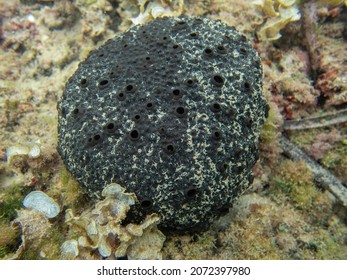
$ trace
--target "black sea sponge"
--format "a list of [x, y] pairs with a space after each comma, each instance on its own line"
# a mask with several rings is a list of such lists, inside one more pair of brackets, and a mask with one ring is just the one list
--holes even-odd
[[68, 169], [82, 185], [88, 195], [98, 198], [106, 185], [112, 182], [118, 183], [137, 196], [138, 201], [129, 212], [129, 221], [140, 221], [147, 214], [155, 212], [161, 217], [161, 227], [168, 230], [183, 231], [205, 230], [214, 219], [231, 206], [236, 197], [242, 193], [252, 179], [251, 169], [258, 158], [258, 136], [266, 115], [267, 105], [262, 93], [262, 71], [260, 58], [247, 40], [234, 29], [218, 21], [214, 21], [204, 18], [180, 17], [157, 19], [143, 26], [134, 26], [127, 32], [119, 35], [91, 53], [69, 80], [58, 106], [59, 116], [59, 135], [58, 150]]

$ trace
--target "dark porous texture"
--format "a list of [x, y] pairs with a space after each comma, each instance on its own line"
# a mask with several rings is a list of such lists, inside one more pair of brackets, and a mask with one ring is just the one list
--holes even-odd
[[258, 158], [258, 136], [267, 112], [267, 105], [262, 93], [262, 71], [260, 58], [249, 42], [233, 28], [222, 23], [204, 18], [178, 17], [157, 19], [143, 26], [136, 26], [112, 39], [90, 54], [67, 83], [63, 96], [58, 105], [59, 117], [59, 137], [58, 150], [68, 169], [81, 184], [89, 196], [100, 198], [103, 187], [112, 182], [118, 183], [137, 196], [138, 202], [130, 209], [128, 221], [139, 221], [150, 213], [157, 212], [161, 218], [161, 228], [172, 231], [198, 231], [207, 229], [213, 220], [225, 212], [252, 181], [252, 168]]

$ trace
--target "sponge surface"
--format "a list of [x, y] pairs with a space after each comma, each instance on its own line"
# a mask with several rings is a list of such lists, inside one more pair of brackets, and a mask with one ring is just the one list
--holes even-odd
[[249, 184], [252, 179], [251, 169], [258, 158], [258, 136], [266, 115], [267, 105], [262, 93], [262, 71], [260, 58], [249, 42], [234, 29], [220, 22], [202, 18], [180, 17], [157, 19], [143, 26], [135, 26], [128, 31], [110, 40], [90, 54], [67, 83], [63, 96], [59, 103], [58, 150], [68, 169], [82, 185], [88, 195], [99, 199], [103, 187], [112, 182], [119, 183], [128, 191], [136, 194], [138, 201], [129, 212], [130, 221], [142, 220], [146, 214], [157, 212], [161, 218], [161, 226], [169, 230], [182, 231], [194, 231], [206, 229], [212, 221], [227, 209]]

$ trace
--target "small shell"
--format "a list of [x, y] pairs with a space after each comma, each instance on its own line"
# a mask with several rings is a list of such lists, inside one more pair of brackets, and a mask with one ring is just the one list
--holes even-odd
[[8, 147], [6, 150], [7, 159], [7, 163], [10, 163], [12, 158], [19, 155], [27, 155], [31, 158], [36, 158], [40, 156], [41, 150], [39, 146], [35, 144], [36, 145], [34, 145], [30, 147], [21, 145]]
[[148, 6], [148, 9], [151, 9], [151, 13], [154, 19], [155, 18], [162, 16], [166, 13], [168, 13], [170, 12], [170, 8], [167, 10], [158, 3], [154, 2], [150, 2]]
[[63, 256], [66, 257], [70, 258], [72, 257], [74, 258], [78, 256], [79, 252], [78, 246], [78, 242], [75, 240], [66, 240], [61, 246], [61, 251]]
[[38, 211], [42, 213], [48, 218], [52, 218], [56, 217], [59, 213], [60, 212], [60, 208], [58, 204], [51, 198], [44, 193], [40, 191], [33, 191], [27, 195], [23, 201], [23, 206], [26, 208], [33, 209]]
[[41, 151], [39, 146], [37, 145], [33, 145], [35, 146], [32, 146], [28, 154], [30, 156], [28, 157], [35, 158], [36, 158], [40, 156]]
[[101, 237], [98, 244], [98, 250], [101, 256], [104, 257], [108, 257], [110, 256], [112, 252], [112, 248], [108, 242], [107, 241], [105, 236], [101, 236]]

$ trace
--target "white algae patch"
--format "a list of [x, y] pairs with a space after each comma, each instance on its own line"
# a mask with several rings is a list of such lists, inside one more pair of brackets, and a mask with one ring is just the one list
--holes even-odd
[[36, 144], [31, 147], [21, 145], [8, 147], [6, 150], [7, 162], [8, 163], [10, 163], [12, 158], [18, 155], [26, 155], [30, 157], [31, 158], [37, 158], [40, 156], [41, 152], [40, 147]]
[[42, 213], [48, 218], [52, 218], [56, 217], [59, 213], [60, 212], [60, 208], [58, 204], [51, 198], [44, 193], [40, 191], [33, 191], [27, 195], [23, 201], [23, 206], [26, 208], [33, 209], [38, 211]]

